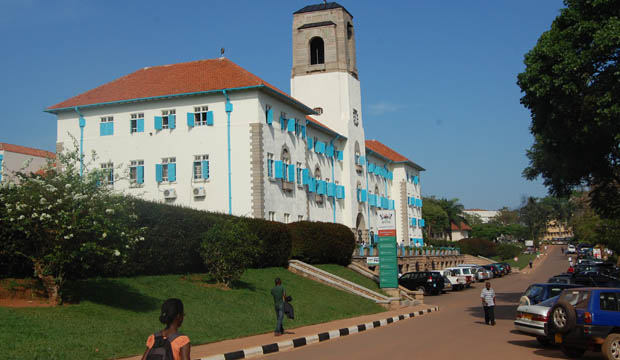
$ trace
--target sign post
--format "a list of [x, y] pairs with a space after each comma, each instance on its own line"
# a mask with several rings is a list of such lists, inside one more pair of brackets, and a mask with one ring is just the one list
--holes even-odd
[[380, 288], [398, 288], [398, 267], [397, 256], [396, 235], [395, 216], [394, 211], [386, 210], [378, 210], [379, 219], [378, 228], [379, 243], [378, 247], [379, 251]]

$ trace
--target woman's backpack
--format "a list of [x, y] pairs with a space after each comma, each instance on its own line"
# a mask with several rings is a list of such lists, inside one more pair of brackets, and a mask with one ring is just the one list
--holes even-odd
[[146, 360], [174, 360], [171, 344], [180, 334], [177, 333], [170, 335], [166, 338], [163, 337], [161, 332], [159, 332], [154, 334], [154, 344], [147, 354]]

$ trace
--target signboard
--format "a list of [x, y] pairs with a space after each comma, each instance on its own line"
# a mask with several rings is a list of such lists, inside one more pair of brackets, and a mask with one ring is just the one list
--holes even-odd
[[528, 247], [533, 247], [534, 245], [534, 241], [532, 240], [525, 240], [525, 246]]
[[374, 266], [379, 265], [379, 257], [366, 257], [367, 265]]
[[599, 248], [594, 248], [593, 251], [593, 257], [596, 259], [600, 259], [602, 258], [601, 249]]
[[378, 243], [379, 257], [379, 268], [380, 288], [398, 288], [398, 268], [397, 255], [396, 232], [395, 215], [394, 211], [388, 210], [379, 210], [378, 215], [379, 221], [378, 226], [379, 245]]

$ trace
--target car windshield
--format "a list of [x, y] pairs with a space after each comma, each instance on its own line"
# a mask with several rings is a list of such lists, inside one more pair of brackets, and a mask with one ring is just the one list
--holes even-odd
[[549, 292], [552, 297], [556, 296], [560, 294], [564, 288], [556, 286], [554, 286], [550, 288], [550, 292]]
[[541, 301], [543, 296], [543, 287], [541, 286], [531, 285], [526, 291], [524, 295], [528, 297], [532, 303], [537, 303]]
[[559, 297], [559, 295], [550, 298], [538, 304], [538, 305], [548, 307], [552, 307], [557, 301]]
[[463, 268], [462, 270], [463, 274], [470, 274], [470, 272], [468, 268]]

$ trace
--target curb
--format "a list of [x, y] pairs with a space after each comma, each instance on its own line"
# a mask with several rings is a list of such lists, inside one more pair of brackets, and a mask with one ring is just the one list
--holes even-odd
[[269, 354], [300, 347], [317, 342], [321, 342], [384, 326], [403, 320], [424, 315], [424, 314], [439, 311], [439, 307], [435, 306], [427, 309], [388, 318], [354, 326], [339, 329], [284, 341], [236, 351], [200, 358], [200, 360], [229, 360], [244, 359]]

